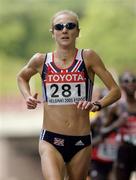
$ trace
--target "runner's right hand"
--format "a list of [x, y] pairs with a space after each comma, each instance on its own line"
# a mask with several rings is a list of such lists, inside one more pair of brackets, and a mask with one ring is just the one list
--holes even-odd
[[38, 93], [36, 93], [32, 96], [28, 96], [26, 100], [26, 104], [28, 109], [35, 109], [36, 108], [38, 103], [40, 103], [42, 102], [37, 99]]

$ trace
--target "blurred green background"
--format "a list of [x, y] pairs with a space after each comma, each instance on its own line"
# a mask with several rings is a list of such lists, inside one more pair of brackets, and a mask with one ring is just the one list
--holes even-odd
[[[0, 82], [0, 96], [3, 97], [12, 96], [14, 97], [18, 95], [18, 90], [16, 82], [16, 73], [24, 66], [31, 56], [37, 52], [46, 52], [54, 50], [54, 42], [53, 42], [49, 31], [50, 25], [50, 20], [53, 14], [60, 10], [65, 9], [73, 10], [79, 15], [81, 32], [80, 36], [77, 42], [77, 47], [82, 48], [91, 48], [99, 54], [107, 67], [118, 75], [125, 70], [135, 71], [136, 67], [136, 0], [0, 0]], [[34, 84], [35, 88], [39, 89], [42, 87], [36, 77]]]

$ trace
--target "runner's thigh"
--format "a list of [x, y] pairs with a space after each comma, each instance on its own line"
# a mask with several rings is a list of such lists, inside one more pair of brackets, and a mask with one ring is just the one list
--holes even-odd
[[87, 146], [87, 147], [79, 151], [72, 159], [67, 165], [67, 169], [69, 176], [69, 180], [85, 180], [86, 176], [87, 176], [88, 170], [90, 164], [91, 156], [91, 146]]
[[40, 141], [39, 144], [39, 153], [40, 153], [42, 169], [43, 175], [45, 179], [46, 180], [53, 180], [51, 179], [58, 180], [63, 180], [64, 178], [64, 176], [65, 168], [63, 159], [59, 152], [49, 143], [44, 141]]

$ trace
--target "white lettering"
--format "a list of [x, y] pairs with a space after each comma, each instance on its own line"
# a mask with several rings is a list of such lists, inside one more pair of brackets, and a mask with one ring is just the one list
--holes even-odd
[[84, 79], [82, 75], [80, 74], [79, 73], [78, 80], [78, 81], [81, 80], [83, 81]]
[[61, 81], [62, 82], [68, 82], [72, 81], [76, 82], [80, 81], [84, 81], [84, 75], [82, 74], [78, 74], [74, 73], [76, 74], [49, 74], [48, 76], [48, 80], [46, 81], [51, 82], [57, 82]]
[[64, 81], [65, 75], [61, 75], [60, 73], [60, 77], [61, 81]]
[[49, 81], [50, 82], [53, 76], [54, 75], [48, 75]]
[[53, 77], [53, 81], [57, 82], [57, 80], [58, 82], [60, 77], [58, 75], [54, 75]]
[[71, 81], [72, 79], [72, 77], [69, 73], [66, 77], [66, 81]]

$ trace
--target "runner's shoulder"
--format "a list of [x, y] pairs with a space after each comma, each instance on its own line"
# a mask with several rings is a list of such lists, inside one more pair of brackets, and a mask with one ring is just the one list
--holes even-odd
[[100, 61], [101, 63], [101, 58], [100, 57], [94, 50], [90, 49], [84, 49], [83, 57], [86, 63], [87, 64], [92, 66], [97, 63], [97, 65]]
[[46, 54], [47, 53], [36, 53], [32, 56], [31, 60], [32, 59], [36, 61], [41, 61], [45, 60]]
[[30, 67], [32, 67], [38, 71], [40, 70], [38, 69], [41, 69], [44, 63], [46, 55], [45, 53], [35, 53], [30, 59], [27, 66]]

